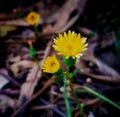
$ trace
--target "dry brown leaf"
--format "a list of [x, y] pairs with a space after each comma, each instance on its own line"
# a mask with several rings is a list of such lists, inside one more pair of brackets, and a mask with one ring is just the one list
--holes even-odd
[[3, 37], [7, 35], [8, 33], [9, 32], [14, 31], [18, 28], [14, 26], [0, 26], [0, 36]]
[[[18, 104], [16, 105], [21, 106], [19, 105], [23, 103], [23, 97], [27, 99], [28, 99], [32, 96], [34, 89], [38, 82], [41, 77], [42, 73], [41, 70], [40, 70], [38, 65], [34, 65], [30, 71], [26, 79], [26, 82], [22, 85], [21, 90], [20, 96], [19, 97]], [[52, 42], [50, 41], [46, 47], [43, 57], [43, 58], [39, 63], [40, 66], [42, 66], [44, 60], [48, 55], [50, 53], [51, 47]]]
[[10, 64], [10, 70], [13, 72], [14, 76], [17, 76], [18, 73], [21, 67], [22, 68], [27, 69], [28, 68], [32, 68], [32, 67], [34, 63], [33, 61], [23, 60], [12, 64], [11, 66]]
[[[25, 18], [21, 19], [17, 19], [8, 21], [0, 21], [0, 25], [4, 25], [5, 27], [5, 25], [10, 26], [29, 26], [29, 25], [26, 20]], [[42, 19], [41, 19], [38, 24], [42, 24]]]
[[120, 74], [115, 70], [111, 67], [104, 63], [100, 60], [89, 53], [88, 55], [87, 53], [83, 55], [85, 56], [82, 57], [83, 60], [92, 62], [94, 64], [98, 67], [98, 70], [106, 75], [109, 75], [115, 77], [120, 77]]
[[15, 100], [14, 100], [11, 98], [5, 95], [0, 95], [0, 109], [3, 113], [7, 108], [8, 107], [10, 107], [15, 108], [15, 104], [16, 104]]
[[9, 80], [4, 76], [0, 74], [0, 90], [7, 84], [9, 83]]
[[[97, 44], [96, 43], [96, 42], [93, 43], [89, 44], [88, 49], [84, 54], [84, 56], [77, 60], [76, 67], [76, 68], [80, 66], [83, 68], [85, 68], [80, 71], [81, 75], [82, 74], [90, 76], [92, 78], [98, 79], [103, 81], [116, 83], [120, 83], [120, 75], [116, 70], [104, 63], [99, 59], [94, 56], [94, 51]], [[104, 74], [105, 75], [95, 74], [91, 72], [92, 70], [83, 64], [85, 63], [81, 61], [85, 61], [89, 62], [94, 65], [97, 66], [98, 71]], [[88, 32], [89, 32], [89, 30], [85, 30]], [[96, 39], [96, 34], [95, 37]], [[81, 66], [82, 65], [84, 66]]]
[[19, 62], [21, 60], [21, 56], [17, 55], [19, 56], [14, 56], [11, 54], [8, 58], [9, 63], [10, 62], [11, 62], [15, 63], [13, 62]]
[[[20, 102], [18, 102], [18, 106], [20, 107], [15, 111], [14, 112], [11, 117], [15, 117], [22, 109], [25, 108], [31, 101], [38, 97], [41, 93], [44, 92], [45, 89], [48, 88], [56, 80], [57, 77], [56, 76], [52, 76], [40, 90], [32, 96], [32, 97], [26, 98], [26, 96], [25, 95], [23, 95], [23, 98], [24, 100], [21, 100]], [[25, 100], [25, 99], [27, 99]], [[20, 103], [20, 102], [22, 102]], [[26, 102], [25, 102], [26, 101]], [[22, 105], [21, 105], [22, 104]]]
[[72, 18], [67, 22], [66, 23], [64, 26], [56, 31], [57, 33], [61, 33], [65, 31], [71, 26], [75, 23], [75, 21], [79, 18], [80, 12]]
[[[79, 0], [69, 0], [65, 2], [65, 3], [60, 10], [61, 11], [57, 11], [61, 13], [60, 14], [56, 22], [52, 27], [52, 25], [48, 25], [48, 26], [44, 28], [42, 34], [50, 34], [64, 31], [74, 23], [77, 19], [80, 14], [81, 13], [82, 13], [84, 6], [87, 0], [81, 0], [83, 1]], [[68, 20], [72, 11], [77, 7], [79, 1], [80, 5], [79, 3], [80, 6], [79, 7], [83, 9], [79, 9], [79, 13], [73, 18], [69, 21]], [[67, 27], [64, 27], [65, 26]]]

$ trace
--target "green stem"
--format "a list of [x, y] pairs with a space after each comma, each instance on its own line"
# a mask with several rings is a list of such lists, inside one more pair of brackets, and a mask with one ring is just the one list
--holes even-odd
[[71, 109], [69, 99], [68, 99], [66, 87], [67, 87], [67, 83], [68, 82], [64, 81], [64, 86], [63, 84], [64, 88], [64, 92], [63, 90], [64, 98], [65, 102], [67, 111], [67, 117], [72, 117], [72, 115], [71, 111], [72, 113]]
[[41, 71], [41, 67], [40, 67], [38, 59], [35, 57], [33, 57], [35, 62], [37, 65], [40, 71]]
[[73, 87], [71, 83], [71, 79], [69, 77], [69, 69], [68, 68], [70, 67], [67, 67], [67, 71], [64, 75], [66, 76], [66, 79], [70, 82], [68, 83], [71, 89], [73, 95], [77, 103], [77, 105], [80, 111], [81, 117], [84, 117], [83, 108], [83, 104], [80, 103], [78, 98], [76, 94], [76, 92]]
[[35, 24], [34, 27], [35, 32], [38, 32], [38, 28], [37, 30], [38, 26], [39, 25]]
[[46, 43], [45, 40], [40, 37], [38, 29], [38, 25], [34, 25], [34, 28], [36, 37], [37, 37], [42, 41], [40, 42]]
[[73, 95], [77, 103], [78, 109], [79, 107], [81, 117], [84, 117], [83, 109], [83, 105], [80, 103], [78, 98], [76, 94], [76, 92], [73, 87], [71, 83], [69, 83], [69, 85], [71, 89]]
[[120, 111], [120, 105], [119, 105], [108, 98], [95, 91], [90, 88], [86, 86], [83, 86], [84, 89], [89, 93], [101, 99], [106, 102], [119, 109]]

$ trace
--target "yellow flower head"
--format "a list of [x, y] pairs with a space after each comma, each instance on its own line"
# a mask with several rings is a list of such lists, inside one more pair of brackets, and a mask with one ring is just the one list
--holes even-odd
[[60, 68], [60, 65], [56, 57], [54, 56], [51, 56], [47, 57], [43, 64], [43, 69], [42, 67], [43, 71], [44, 72], [49, 73], [53, 73], [57, 72]]
[[40, 18], [40, 15], [37, 13], [33, 11], [29, 13], [26, 19], [28, 24], [33, 25], [39, 22]]
[[70, 57], [74, 58], [72, 59], [78, 58], [83, 55], [83, 53], [87, 48], [88, 43], [86, 43], [86, 39], [85, 37], [81, 37], [81, 35], [74, 32], [75, 31], [70, 32], [72, 31], [68, 31], [68, 35], [65, 31], [63, 35], [62, 34], [58, 34], [60, 35], [54, 39], [54, 42], [53, 47], [57, 52], [58, 54], [63, 55], [68, 59]]

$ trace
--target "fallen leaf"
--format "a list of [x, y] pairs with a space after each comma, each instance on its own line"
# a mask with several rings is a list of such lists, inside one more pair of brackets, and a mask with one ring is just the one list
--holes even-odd
[[0, 73], [0, 90], [7, 84], [9, 83], [9, 80], [2, 75]]
[[14, 31], [17, 29], [15, 26], [14, 26], [0, 26], [0, 36], [3, 37], [7, 35], [9, 33], [7, 32]]
[[10, 66], [10, 70], [12, 71], [15, 76], [17, 76], [18, 73], [21, 67], [22, 68], [27, 69], [28, 68], [32, 68], [32, 67], [34, 63], [33, 61], [24, 60], [14, 63]]
[[16, 101], [9, 97], [5, 95], [0, 95], [0, 109], [3, 113], [7, 108], [8, 107], [16, 108], [15, 107], [15, 105]]

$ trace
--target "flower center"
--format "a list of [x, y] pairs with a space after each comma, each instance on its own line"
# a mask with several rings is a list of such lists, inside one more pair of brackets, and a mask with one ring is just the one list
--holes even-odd
[[56, 62], [52, 62], [50, 65], [50, 67], [54, 67], [55, 63]]
[[31, 17], [32, 22], [33, 21], [35, 20], [35, 16], [33, 14]]
[[73, 50], [73, 46], [72, 45], [68, 45], [67, 47], [68, 51], [72, 52], [71, 51]]

